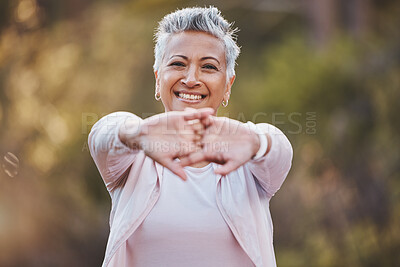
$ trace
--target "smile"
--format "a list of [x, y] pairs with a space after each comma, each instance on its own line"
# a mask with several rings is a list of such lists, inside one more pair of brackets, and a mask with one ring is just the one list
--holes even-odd
[[206, 95], [198, 94], [182, 93], [176, 92], [175, 94], [179, 99], [191, 101], [197, 101], [201, 100], [206, 97]]

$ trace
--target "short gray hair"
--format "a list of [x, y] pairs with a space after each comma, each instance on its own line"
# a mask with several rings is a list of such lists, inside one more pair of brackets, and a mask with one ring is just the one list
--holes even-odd
[[216, 8], [211, 6], [207, 8], [202, 8], [198, 7], [181, 9], [167, 15], [160, 21], [155, 36], [155, 42], [156, 42], [154, 50], [155, 60], [153, 68], [158, 71], [163, 58], [167, 42], [173, 34], [185, 31], [198, 31], [208, 33], [223, 41], [225, 47], [225, 51], [227, 68], [227, 74], [228, 78], [232, 77], [235, 73], [235, 63], [240, 51], [240, 49], [236, 43], [236, 36], [237, 28], [233, 28], [233, 23], [230, 23], [223, 18], [220, 11]]

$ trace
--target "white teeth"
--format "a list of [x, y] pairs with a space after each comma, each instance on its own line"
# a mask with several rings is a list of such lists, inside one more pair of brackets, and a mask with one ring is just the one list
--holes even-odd
[[186, 99], [193, 100], [198, 100], [202, 98], [202, 96], [200, 95], [187, 94], [183, 93], [179, 93], [179, 97]]

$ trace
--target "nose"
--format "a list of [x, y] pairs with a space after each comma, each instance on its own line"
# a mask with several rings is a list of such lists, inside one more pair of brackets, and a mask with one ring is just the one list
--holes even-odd
[[194, 88], [200, 86], [200, 81], [199, 81], [197, 72], [195, 68], [193, 67], [189, 68], [188, 68], [187, 72], [186, 72], [184, 77], [181, 79], [181, 83], [189, 88]]

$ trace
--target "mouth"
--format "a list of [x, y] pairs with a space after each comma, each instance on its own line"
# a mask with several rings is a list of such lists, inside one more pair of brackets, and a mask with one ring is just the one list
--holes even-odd
[[206, 95], [201, 94], [197, 93], [181, 92], [174, 92], [178, 99], [184, 102], [193, 103], [198, 103], [200, 102], [208, 96]]

